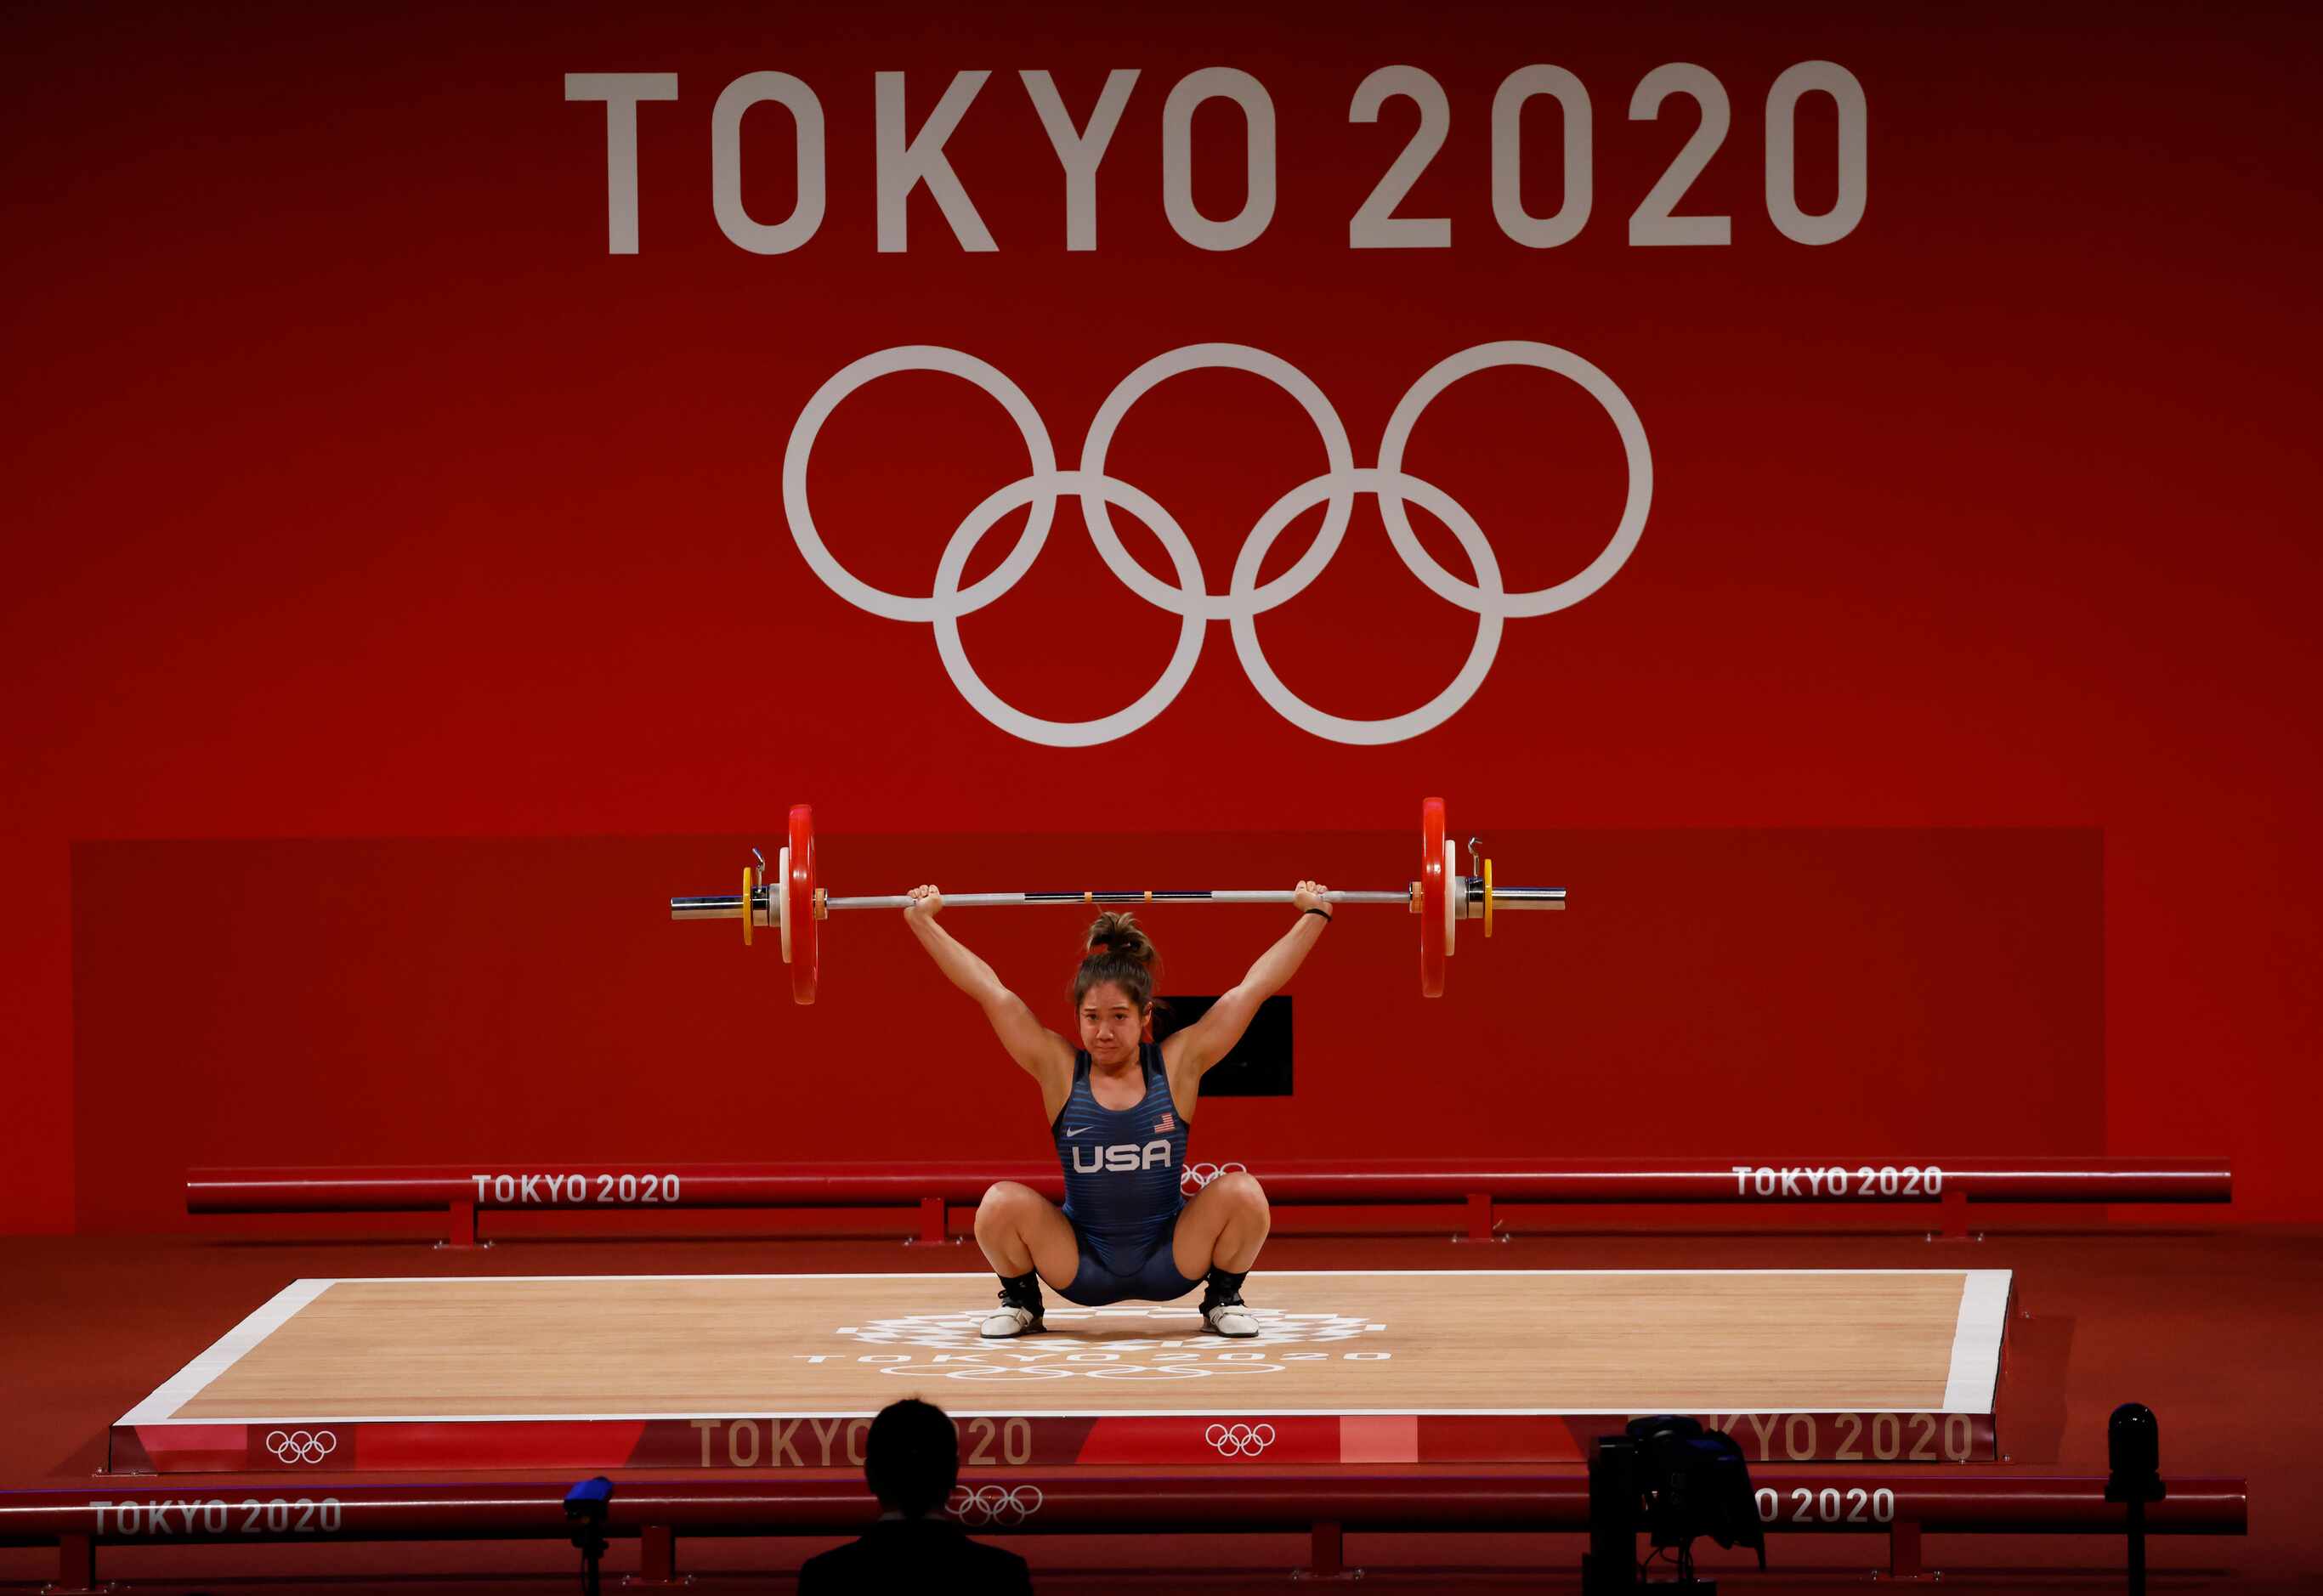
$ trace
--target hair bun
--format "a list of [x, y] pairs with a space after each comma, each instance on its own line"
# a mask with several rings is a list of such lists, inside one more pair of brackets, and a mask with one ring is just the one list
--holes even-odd
[[1154, 1004], [1153, 987], [1159, 967], [1158, 950], [1134, 916], [1126, 913], [1108, 912], [1099, 914], [1089, 928], [1086, 940], [1086, 953], [1076, 974], [1072, 990], [1074, 1005], [1078, 1010], [1088, 991], [1098, 983], [1118, 984], [1136, 1008], [1145, 1011]]
[[1124, 913], [1107, 913], [1099, 915], [1090, 928], [1086, 946], [1091, 953], [1102, 952], [1130, 959], [1142, 965], [1151, 965], [1156, 957], [1153, 944], [1131, 914]]

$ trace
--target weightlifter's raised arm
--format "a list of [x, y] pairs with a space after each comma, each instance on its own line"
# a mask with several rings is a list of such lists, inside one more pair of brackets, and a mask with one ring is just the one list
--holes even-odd
[[[1230, 1051], [1244, 1032], [1261, 1004], [1290, 981], [1332, 920], [1333, 911], [1324, 895], [1328, 889], [1314, 880], [1300, 880], [1291, 896], [1300, 913], [1290, 928], [1256, 960], [1235, 987], [1220, 996], [1199, 1020], [1171, 1035], [1162, 1048], [1176, 1087], [1196, 1081]], [[1190, 1097], [1194, 1093], [1181, 1090], [1181, 1097]]]
[[936, 922], [943, 904], [940, 891], [933, 884], [912, 888], [904, 922], [948, 979], [978, 1004], [1005, 1050], [1042, 1086], [1044, 1096], [1053, 1097], [1051, 1116], [1070, 1086], [1074, 1051], [1062, 1037], [1041, 1025], [1027, 1004], [1002, 983], [991, 967]]

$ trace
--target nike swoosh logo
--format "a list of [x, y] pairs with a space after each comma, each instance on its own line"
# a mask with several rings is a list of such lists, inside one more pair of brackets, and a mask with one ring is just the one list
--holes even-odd
[[1069, 1139], [1077, 1137], [1097, 1128], [1097, 1127], [1082, 1127], [1080, 1128], [1068, 1131], [1066, 1134]]

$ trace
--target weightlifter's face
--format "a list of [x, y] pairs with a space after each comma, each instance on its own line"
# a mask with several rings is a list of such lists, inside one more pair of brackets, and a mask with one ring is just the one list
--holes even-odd
[[1079, 1013], [1080, 1044], [1097, 1066], [1116, 1065], [1135, 1058], [1144, 1028], [1145, 1012], [1133, 1006], [1126, 993], [1116, 983], [1100, 983], [1084, 995]]

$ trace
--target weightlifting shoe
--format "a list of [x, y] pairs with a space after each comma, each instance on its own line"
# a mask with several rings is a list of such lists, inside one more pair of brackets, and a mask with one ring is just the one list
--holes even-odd
[[1255, 1337], [1259, 1333], [1258, 1322], [1244, 1304], [1238, 1291], [1218, 1298], [1205, 1298], [1201, 1309], [1205, 1330], [1226, 1337], [1239, 1338]]
[[1028, 1306], [1009, 1300], [1004, 1293], [1001, 1307], [982, 1322], [980, 1336], [989, 1339], [1009, 1338], [1044, 1331], [1042, 1310], [1039, 1306]]

